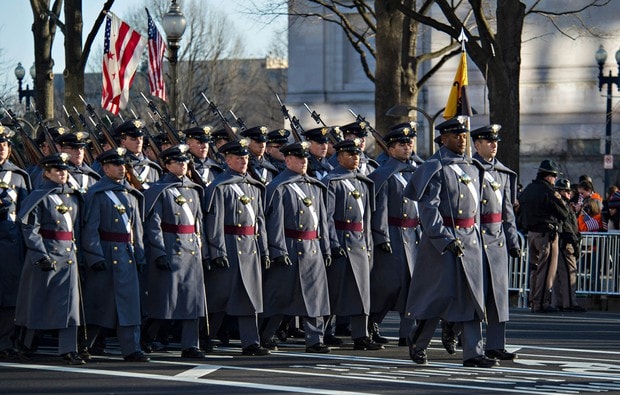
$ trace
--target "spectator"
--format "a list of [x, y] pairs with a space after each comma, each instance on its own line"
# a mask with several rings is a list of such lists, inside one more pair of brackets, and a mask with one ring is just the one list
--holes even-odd
[[617, 231], [620, 230], [620, 191], [615, 191], [610, 197], [607, 204], [609, 211], [608, 228], [611, 232], [613, 230]]
[[608, 231], [608, 225], [610, 217], [609, 209], [608, 204], [609, 201], [611, 196], [613, 196], [616, 191], [618, 191], [618, 187], [614, 185], [612, 185], [607, 189], [605, 198], [603, 202], [602, 216], [603, 220], [603, 225], [604, 231]]
[[596, 199], [588, 199], [584, 201], [584, 202], [578, 217], [578, 227], [580, 232], [600, 232], [603, 228], [601, 209]]

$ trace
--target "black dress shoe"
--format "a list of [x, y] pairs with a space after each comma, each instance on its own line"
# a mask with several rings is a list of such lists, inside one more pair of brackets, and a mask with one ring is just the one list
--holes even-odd
[[0, 359], [14, 360], [19, 358], [19, 353], [15, 350], [11, 348], [6, 348], [8, 349], [1, 350], [0, 353]]
[[306, 347], [306, 352], [309, 353], [319, 353], [323, 354], [328, 353], [331, 351], [329, 347], [322, 343], [317, 343], [313, 345], [312, 346]]
[[90, 361], [92, 358], [92, 356], [89, 351], [88, 348], [83, 348], [78, 352], [79, 356], [85, 361]]
[[195, 359], [202, 359], [205, 357], [205, 353], [199, 349], [197, 348], [188, 348], [190, 349], [186, 349], [182, 350], [181, 356], [182, 358]]
[[498, 361], [494, 359], [490, 359], [481, 355], [476, 357], [468, 359], [463, 362], [463, 367], [468, 367], [489, 368], [499, 366]]
[[133, 353], [126, 356], [124, 356], [124, 360], [128, 362], [149, 362], [150, 358], [145, 355], [142, 351], [137, 351]]
[[398, 346], [404, 347], [402, 346], [408, 346], [407, 339], [405, 337], [401, 337], [400, 339], [399, 337]]
[[370, 351], [379, 350], [384, 348], [384, 346], [373, 341], [368, 337], [360, 337], [362, 338], [358, 338], [354, 339], [354, 350], [359, 350]]
[[425, 365], [428, 363], [426, 351], [425, 349], [418, 349], [414, 346], [410, 346], [409, 349], [409, 355], [411, 360], [417, 364]]
[[267, 340], [262, 340], [261, 342], [261, 346], [271, 351], [277, 351], [278, 349], [276, 341], [273, 339], [269, 339]]
[[372, 335], [372, 339], [375, 343], [382, 344], [388, 344], [390, 340], [382, 336], [378, 333], [376, 333]]
[[62, 355], [62, 358], [67, 364], [72, 365], [81, 365], [85, 364], [85, 362], [80, 356], [77, 352], [70, 352]]
[[305, 333], [302, 329], [298, 328], [290, 328], [288, 331], [288, 337], [295, 338], [305, 338]]
[[269, 350], [256, 344], [252, 344], [252, 345], [247, 347], [242, 350], [242, 355], [255, 356], [264, 356], [270, 354]]
[[457, 337], [454, 328], [454, 323], [448, 322], [441, 320], [442, 333], [441, 338], [442, 344], [446, 350], [450, 355], [454, 355], [456, 352]]
[[491, 359], [502, 360], [513, 360], [518, 358], [518, 355], [515, 353], [511, 353], [507, 351], [504, 349], [499, 349], [497, 350], [488, 350], [485, 352], [485, 356]]
[[324, 342], [326, 345], [333, 346], [339, 346], [343, 344], [343, 341], [334, 335], [328, 334], [324, 336]]

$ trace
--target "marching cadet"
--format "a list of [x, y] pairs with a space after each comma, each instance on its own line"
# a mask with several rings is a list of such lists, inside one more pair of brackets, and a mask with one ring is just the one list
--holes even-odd
[[138, 273], [145, 264], [142, 223], [143, 195], [125, 180], [126, 148], [116, 148], [104, 152], [97, 157], [105, 176], [90, 188], [85, 197], [86, 201], [82, 227], [82, 250], [88, 267], [83, 290], [89, 345], [89, 349], [101, 328], [115, 328], [124, 360], [134, 362], [148, 362], [149, 360], [140, 349], [140, 328], [141, 318]]
[[11, 359], [18, 357], [12, 340], [15, 330], [15, 310], [19, 281], [24, 262], [25, 248], [20, 224], [16, 215], [21, 208], [23, 202], [30, 190], [30, 180], [27, 173], [15, 165], [9, 160], [12, 148], [11, 138], [15, 135], [14, 131], [8, 127], [0, 125], [0, 249], [3, 254], [3, 258], [0, 262], [0, 359]]
[[217, 333], [226, 314], [238, 318], [243, 355], [267, 355], [270, 351], [261, 346], [258, 330], [257, 315], [263, 311], [261, 264], [266, 268], [270, 267], [263, 209], [263, 185], [248, 174], [248, 143], [245, 138], [222, 145], [219, 150], [225, 155], [227, 169], [211, 183], [206, 192], [205, 219], [205, 232], [209, 246], [210, 269], [205, 275], [208, 309], [211, 313], [211, 333]]
[[187, 129], [183, 131], [186, 137], [186, 143], [189, 148], [189, 152], [195, 170], [201, 178], [203, 187], [207, 187], [223, 170], [222, 167], [212, 159], [208, 157], [211, 140], [210, 127], [204, 126], [206, 127], [195, 127]]
[[258, 126], [241, 131], [241, 135], [249, 139], [248, 149], [250, 154], [249, 159], [249, 173], [264, 185], [268, 185], [271, 180], [278, 174], [277, 168], [266, 159], [265, 156], [268, 128], [264, 126]]
[[[74, 224], [79, 224], [79, 214], [81, 195], [67, 185], [68, 153], [49, 155], [41, 159], [39, 164], [43, 170], [43, 180], [39, 189], [34, 190], [23, 202], [22, 208], [18, 214], [27, 250], [18, 292], [15, 319], [16, 324], [27, 328], [29, 333], [38, 330], [58, 330], [58, 352], [68, 364], [79, 365], [85, 363], [77, 351], [77, 331], [82, 322], [80, 314], [80, 292], [75, 240], [78, 229], [74, 228]], [[33, 337], [27, 334], [26, 338]]]
[[369, 328], [373, 340], [378, 343], [388, 343], [387, 339], [379, 335], [379, 325], [390, 310], [398, 311], [401, 318], [399, 332], [399, 345], [406, 346], [406, 340], [414, 321], [404, 316], [411, 277], [416, 260], [417, 247], [421, 232], [416, 202], [402, 195], [417, 165], [410, 160], [412, 149], [411, 140], [416, 134], [415, 123], [406, 122], [392, 127], [384, 139], [388, 149], [389, 159], [368, 177], [375, 182], [375, 209], [372, 214], [371, 224], [374, 246], [374, 264], [370, 276], [370, 289], [371, 309]]
[[204, 282], [202, 263], [202, 212], [201, 208], [202, 188], [188, 179], [186, 175], [190, 158], [186, 156], [189, 146], [182, 144], [163, 151], [160, 156], [166, 170], [165, 175], [155, 184], [145, 192], [146, 218], [145, 232], [148, 240], [149, 276], [148, 286], [147, 309], [151, 323], [147, 332], [150, 341], [156, 338], [160, 323], [164, 320], [179, 320], [182, 324], [181, 349], [183, 358], [203, 358], [204, 354], [199, 347], [199, 317], [206, 317], [206, 308]]
[[311, 129], [304, 132], [304, 136], [311, 144], [309, 149], [310, 155], [308, 163], [308, 175], [321, 181], [334, 167], [329, 162], [327, 158], [327, 154], [329, 138], [328, 135], [333, 128], [327, 127], [322, 127], [320, 128]]
[[149, 188], [151, 184], [155, 182], [159, 179], [162, 170], [158, 164], [148, 159], [142, 151], [144, 142], [144, 122], [138, 119], [128, 120], [119, 125], [114, 131], [115, 136], [119, 141], [119, 147], [126, 149], [127, 155], [126, 163], [127, 165], [127, 171], [132, 173], [130, 178], [136, 181], [133, 187], [139, 187], [138, 189], [143, 191]]
[[465, 154], [467, 139], [466, 117], [459, 116], [446, 121], [436, 127], [440, 131], [441, 148], [415, 171], [405, 191], [405, 197], [418, 201], [420, 220], [423, 231], [413, 272], [407, 304], [407, 316], [418, 320], [407, 338], [411, 360], [419, 364], [427, 364], [426, 351], [440, 317], [450, 322], [457, 322], [462, 329], [463, 353], [463, 366], [488, 368], [497, 365], [497, 361], [484, 356], [481, 321], [484, 316], [483, 266], [480, 234], [476, 225], [479, 221], [481, 182], [484, 170], [478, 161], [467, 158]]
[[61, 151], [70, 155], [68, 166], [68, 184], [75, 190], [83, 194], [87, 192], [88, 188], [102, 177], [84, 162], [85, 151], [89, 137], [89, 133], [85, 132], [78, 132], [74, 133], [70, 132], [61, 135], [57, 137], [56, 141], [59, 146]]
[[327, 222], [327, 214], [324, 203], [325, 186], [317, 180], [306, 175], [309, 142], [296, 142], [280, 148], [284, 155], [287, 168], [270, 183], [266, 192], [266, 219], [269, 244], [269, 256], [273, 257], [270, 269], [265, 271], [263, 282], [263, 293], [265, 301], [264, 317], [265, 321], [261, 335], [263, 342], [268, 344], [278, 328], [285, 315], [303, 317], [307, 353], [327, 353], [331, 350], [323, 343], [324, 327], [324, 316], [328, 316], [330, 311], [328, 286], [325, 267], [331, 264]]
[[[55, 145], [51, 147], [46, 138], [46, 134], [44, 131], [42, 126], [39, 126], [35, 142], [44, 156], [49, 156], [56, 152], [60, 152], [60, 147], [56, 141], [59, 136], [69, 132], [69, 129], [62, 126], [51, 126], [46, 129]], [[42, 181], [42, 174], [43, 170], [38, 163], [34, 163], [30, 166], [26, 170], [30, 177], [33, 188], [37, 188]]]
[[322, 180], [328, 188], [326, 203], [327, 212], [331, 214], [328, 218], [332, 263], [327, 270], [330, 298], [331, 314], [341, 316], [351, 316], [351, 336], [354, 341], [354, 350], [376, 350], [384, 348], [370, 339], [368, 332], [368, 317], [370, 310], [370, 279], [371, 263], [370, 258], [372, 243], [370, 224], [371, 212], [374, 208], [374, 189], [373, 182], [358, 171], [361, 152], [361, 141], [355, 140], [342, 140], [334, 146], [337, 151], [339, 166], [333, 170]]
[[266, 149], [265, 156], [270, 163], [276, 168], [278, 173], [283, 172], [286, 168], [285, 159], [284, 155], [279, 149], [288, 143], [288, 140], [291, 133], [288, 129], [278, 129], [272, 131], [267, 134], [267, 144]]
[[482, 232], [484, 273], [486, 296], [486, 314], [487, 318], [485, 354], [488, 358], [503, 360], [512, 360], [518, 356], [505, 350], [505, 329], [509, 316], [508, 267], [508, 254], [514, 258], [519, 258], [521, 253], [513, 208], [513, 203], [516, 199], [516, 173], [505, 166], [496, 158], [498, 144], [501, 140], [498, 133], [502, 126], [494, 124], [478, 128], [470, 133], [477, 152], [472, 156], [481, 163], [485, 171], [482, 186], [480, 218], [480, 228]]
[[[360, 146], [361, 150], [359, 166], [358, 170], [364, 175], [367, 175], [377, 169], [379, 165], [376, 161], [368, 157], [365, 152], [366, 143], [366, 139], [368, 135], [368, 132], [366, 128], [367, 124], [364, 122], [356, 122], [358, 121], [338, 127], [345, 140], [349, 140], [358, 139], [360, 142]], [[337, 155], [337, 151], [329, 159], [330, 164], [335, 167], [338, 165]]]
[[212, 143], [215, 148], [214, 153], [214, 158], [215, 162], [219, 164], [224, 169], [226, 165], [226, 162], [224, 156], [220, 150], [221, 146], [231, 141], [228, 132], [224, 129], [220, 129], [211, 133]]

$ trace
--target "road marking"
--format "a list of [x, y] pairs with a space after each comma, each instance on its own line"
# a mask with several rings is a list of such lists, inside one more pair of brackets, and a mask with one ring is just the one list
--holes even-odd
[[198, 366], [175, 375], [175, 377], [183, 377], [194, 378], [196, 379], [204, 376], [219, 370], [219, 367], [210, 365], [198, 365]]

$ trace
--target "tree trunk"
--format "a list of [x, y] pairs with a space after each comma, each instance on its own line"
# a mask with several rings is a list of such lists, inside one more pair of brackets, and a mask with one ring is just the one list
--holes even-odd
[[64, 103], [68, 111], [71, 111], [73, 107], [80, 108], [82, 104], [79, 95], [84, 93], [84, 70], [81, 66], [82, 50], [82, 32], [83, 28], [82, 11], [82, 0], [65, 0], [64, 14], [65, 18], [65, 38], [64, 42], [65, 50], [65, 69], [63, 73], [65, 85], [64, 99]]
[[56, 25], [52, 22], [47, 14], [49, 7], [50, 0], [31, 0], [34, 21], [32, 27], [34, 42], [36, 75], [35, 84], [35, 98], [37, 110], [41, 113], [44, 118], [52, 118], [54, 114], [53, 60], [51, 56], [51, 49], [56, 29]]

